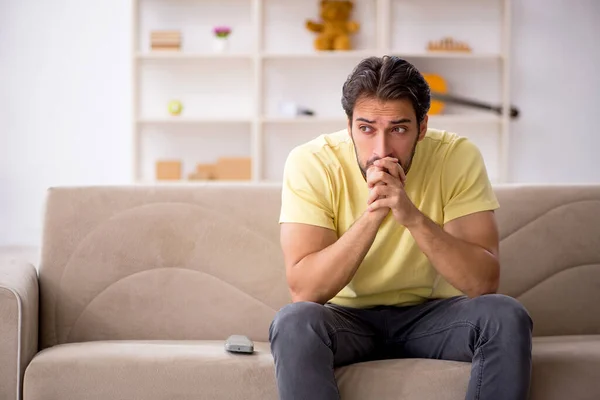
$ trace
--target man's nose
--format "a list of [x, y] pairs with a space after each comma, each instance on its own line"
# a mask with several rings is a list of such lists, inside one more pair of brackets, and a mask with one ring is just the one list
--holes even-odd
[[374, 151], [377, 156], [381, 158], [391, 156], [392, 152], [392, 149], [390, 145], [388, 137], [384, 134], [381, 134], [377, 136], [375, 148]]

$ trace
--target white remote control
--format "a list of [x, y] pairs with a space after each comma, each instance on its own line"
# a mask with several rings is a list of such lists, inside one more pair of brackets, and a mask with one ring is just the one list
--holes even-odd
[[225, 342], [225, 350], [230, 352], [241, 353], [253, 353], [254, 349], [254, 345], [252, 340], [246, 336], [242, 335], [231, 335]]

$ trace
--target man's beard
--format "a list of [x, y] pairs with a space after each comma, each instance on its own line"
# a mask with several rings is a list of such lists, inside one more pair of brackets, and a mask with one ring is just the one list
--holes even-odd
[[[372, 166], [375, 161], [381, 159], [381, 157], [375, 156], [368, 160], [365, 166], [363, 167], [360, 162], [357, 149], [354, 141], [352, 131], [351, 133], [351, 137], [355, 151], [356, 159], [362, 175], [366, 182], [367, 179], [367, 173], [368, 169]], [[414, 142], [410, 157], [407, 162], [406, 167], [402, 165], [402, 161], [398, 159], [398, 164], [403, 170], [406, 177], [412, 165], [416, 151], [416, 149], [418, 142], [418, 134]]]

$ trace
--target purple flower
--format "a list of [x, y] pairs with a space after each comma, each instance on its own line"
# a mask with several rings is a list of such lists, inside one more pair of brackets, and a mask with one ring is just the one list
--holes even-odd
[[228, 36], [231, 32], [231, 28], [227, 26], [217, 26], [213, 28], [213, 33], [218, 37], [222, 37], [224, 38]]

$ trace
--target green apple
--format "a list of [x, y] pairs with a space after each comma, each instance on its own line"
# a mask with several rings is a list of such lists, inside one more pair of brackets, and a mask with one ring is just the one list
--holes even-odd
[[173, 100], [169, 102], [168, 106], [168, 110], [171, 115], [180, 115], [183, 109], [183, 106], [181, 102], [177, 100]]

